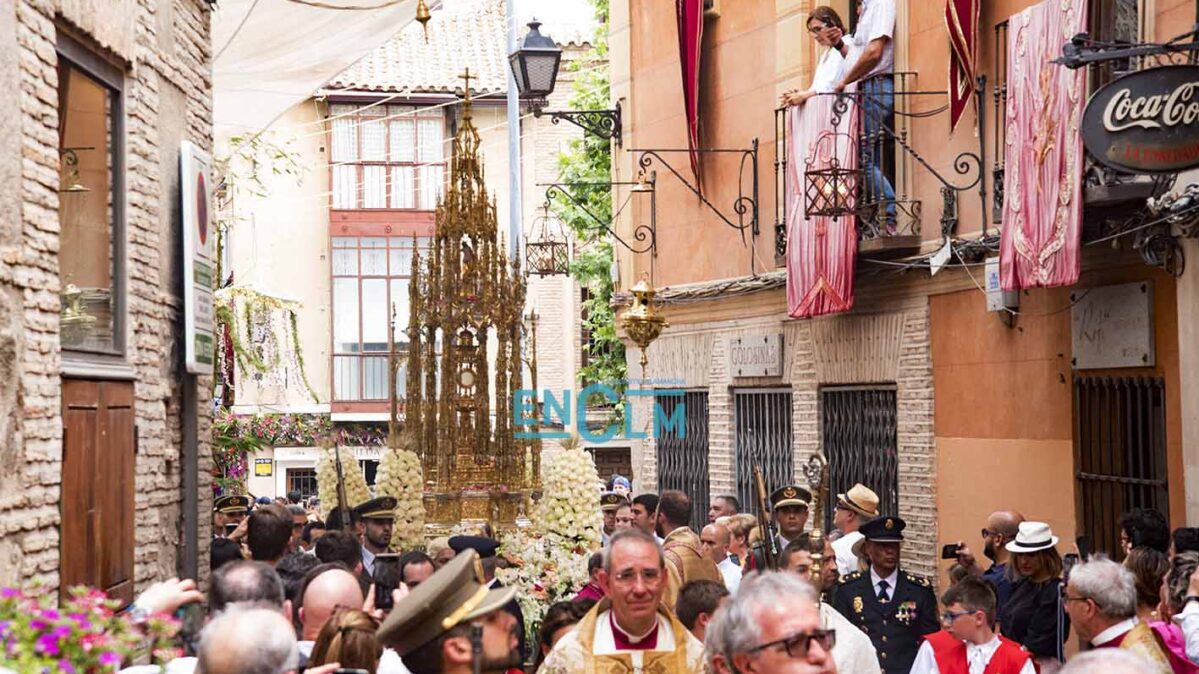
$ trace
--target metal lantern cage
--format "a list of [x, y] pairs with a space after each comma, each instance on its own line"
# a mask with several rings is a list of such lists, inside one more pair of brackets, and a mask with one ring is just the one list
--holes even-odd
[[835, 218], [854, 215], [857, 203], [857, 192], [863, 170], [844, 166], [838, 155], [850, 158], [856, 157], [856, 141], [850, 134], [828, 132], [821, 135], [812, 146], [811, 153], [805, 161], [805, 181], [804, 188], [806, 217], [830, 217]]

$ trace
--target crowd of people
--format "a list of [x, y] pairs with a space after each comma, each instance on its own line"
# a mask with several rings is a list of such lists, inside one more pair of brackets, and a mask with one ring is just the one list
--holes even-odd
[[[1165, 517], [1153, 510], [1133, 510], [1120, 519], [1122, 564], [1101, 555], [1067, 553], [1048, 525], [1007, 509], [993, 512], [981, 529], [981, 559], [966, 540], [947, 544], [942, 556], [952, 558], [938, 597], [932, 581], [904, 569], [904, 519], [881, 511], [877, 494], [861, 483], [834, 497], [834, 530], [816, 535], [808, 523], [812, 494], [800, 485], [782, 485], [768, 496], [768, 517], [742, 513], [736, 496], [717, 495], [698, 534], [692, 527], [692, 499], [679, 490], [631, 495], [627, 480], [616, 478], [600, 498], [603, 547], [587, 556], [588, 579], [571, 599], [549, 606], [528, 645], [516, 587], [503, 587], [494, 571], [505, 563], [492, 532], [431, 540], [424, 550], [389, 552], [394, 499], [381, 497], [359, 504], [330, 526], [298, 503], [253, 503], [245, 496], [224, 496], [216, 502], [210, 578], [206, 596], [190, 581], [173, 580], [150, 587], [127, 610], [135, 616], [203, 609], [203, 619], [179, 636], [191, 655], [169, 662], [166, 674], [401, 673], [471, 672], [637, 672], [739, 674], [782, 672], [1028, 674], [1061, 671], [1067, 674], [1199, 673], [1199, 528], [1170, 530]], [[126, 673], [152, 674], [158, 667], [129, 666]]]

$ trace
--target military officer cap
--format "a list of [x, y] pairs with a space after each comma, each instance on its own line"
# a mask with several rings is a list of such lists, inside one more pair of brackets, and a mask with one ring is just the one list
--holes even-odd
[[353, 510], [355, 515], [360, 519], [394, 519], [397, 502], [396, 498], [388, 496], [382, 496], [371, 499], [356, 506]]
[[904, 520], [898, 517], [883, 516], [875, 518], [861, 524], [858, 531], [864, 537], [853, 544], [851, 551], [854, 555], [862, 557], [864, 544], [867, 541], [882, 543], [895, 543], [904, 541], [903, 531], [906, 526]]
[[478, 554], [473, 550], [466, 550], [458, 555], [428, 579], [417, 586], [397, 604], [378, 629], [376, 636], [380, 643], [394, 649], [402, 658], [457, 626], [498, 610], [514, 598], [516, 587], [490, 589], [484, 578]]
[[242, 495], [225, 495], [218, 498], [214, 501], [214, 511], [225, 514], [244, 514], [248, 512], [250, 505], [250, 500], [248, 496]]
[[794, 485], [786, 485], [775, 490], [770, 497], [772, 511], [782, 507], [795, 506], [808, 508], [811, 501], [811, 494], [807, 489]]
[[601, 511], [614, 511], [618, 509], [623, 505], [627, 503], [626, 499], [620, 495], [612, 491], [602, 492], [600, 499], [601, 507]]
[[452, 536], [448, 542], [449, 547], [456, 553], [461, 553], [468, 550], [472, 550], [476, 552], [481, 559], [489, 558], [495, 556], [500, 544], [496, 540], [481, 536], [463, 536]]

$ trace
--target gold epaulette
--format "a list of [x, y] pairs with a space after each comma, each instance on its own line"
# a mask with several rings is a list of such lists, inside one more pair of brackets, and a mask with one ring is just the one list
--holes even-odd
[[906, 580], [914, 584], [930, 589], [932, 588], [932, 584], [927, 578], [909, 573], [905, 571], [901, 571]]
[[863, 575], [861, 571], [855, 571], [840, 577], [839, 584], [844, 584], [851, 581], [859, 579]]

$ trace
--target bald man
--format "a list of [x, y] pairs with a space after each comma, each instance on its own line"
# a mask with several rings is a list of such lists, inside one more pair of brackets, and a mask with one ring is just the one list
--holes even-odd
[[298, 615], [301, 626], [301, 640], [297, 646], [305, 664], [310, 656], [315, 641], [328, 618], [340, 607], [361, 608], [365, 601], [359, 582], [355, 576], [342, 568], [332, 565], [323, 565], [313, 569], [306, 578], [300, 599]]
[[735, 594], [739, 586], [742, 573], [741, 567], [729, 557], [728, 552], [731, 536], [728, 528], [722, 523], [713, 523], [704, 527], [700, 537], [704, 555], [710, 558], [716, 565], [721, 574], [724, 583], [730, 595]]
[[1011, 584], [1005, 573], [1012, 554], [1006, 550], [1006, 544], [1015, 539], [1019, 526], [1025, 519], [1023, 515], [1013, 510], [999, 510], [991, 513], [982, 532], [984, 544], [983, 553], [992, 563], [986, 571], [981, 570], [973, 553], [964, 542], [959, 542], [958, 563], [973, 575], [981, 577], [995, 588], [997, 597], [997, 610], [1004, 605], [1011, 592]]

